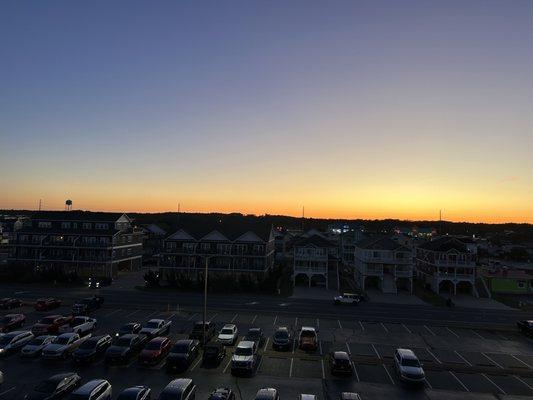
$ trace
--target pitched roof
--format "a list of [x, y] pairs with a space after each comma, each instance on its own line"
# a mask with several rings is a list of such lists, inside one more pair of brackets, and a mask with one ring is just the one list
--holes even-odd
[[425, 243], [419, 246], [419, 248], [427, 250], [443, 252], [447, 252], [451, 250], [456, 250], [456, 251], [465, 253], [468, 252], [466, 245], [461, 241], [454, 237], [448, 237], [444, 236], [446, 237], [441, 237]]
[[30, 217], [33, 220], [65, 221], [86, 221], [109, 222], [114, 222], [124, 215], [124, 213], [108, 212], [94, 212], [78, 210], [71, 211], [39, 211], [31, 212]]
[[381, 235], [376, 235], [363, 239], [355, 244], [356, 247], [364, 249], [383, 250], [410, 251], [410, 249], [387, 236]]
[[317, 234], [308, 237], [306, 236], [295, 238], [292, 244], [295, 248], [296, 246], [300, 247], [308, 245], [313, 245], [317, 247], [337, 247], [334, 243]]

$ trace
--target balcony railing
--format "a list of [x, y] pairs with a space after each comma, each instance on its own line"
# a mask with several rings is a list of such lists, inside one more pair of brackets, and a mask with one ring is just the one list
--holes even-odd
[[327, 273], [329, 268], [325, 267], [313, 267], [299, 266], [295, 266], [294, 268], [294, 272], [297, 273]]

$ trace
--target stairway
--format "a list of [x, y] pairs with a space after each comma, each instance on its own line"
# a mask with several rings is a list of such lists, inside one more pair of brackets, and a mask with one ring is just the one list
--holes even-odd
[[479, 297], [486, 298], [491, 298], [491, 294], [490, 290], [489, 290], [485, 280], [483, 277], [480, 276], [476, 278], [475, 285], [475, 289], [479, 295]]
[[396, 283], [393, 276], [388, 274], [384, 274], [382, 282], [382, 292], [388, 294], [397, 294], [397, 290]]

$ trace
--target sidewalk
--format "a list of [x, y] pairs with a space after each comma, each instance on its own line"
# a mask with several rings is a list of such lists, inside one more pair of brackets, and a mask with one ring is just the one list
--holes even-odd
[[476, 298], [472, 296], [468, 295], [458, 295], [454, 296], [451, 296], [452, 301], [454, 302], [456, 307], [472, 308], [481, 309], [506, 310], [515, 310], [515, 309], [497, 301], [493, 299], [485, 298]]
[[428, 304], [416, 296], [405, 293], [400, 292], [396, 294], [385, 294], [380, 291], [376, 290], [368, 290], [367, 293], [369, 297], [370, 301], [377, 303], [405, 304], [408, 305], [428, 305]]

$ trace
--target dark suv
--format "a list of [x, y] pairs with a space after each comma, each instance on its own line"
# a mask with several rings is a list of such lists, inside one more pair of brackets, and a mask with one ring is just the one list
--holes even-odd
[[[189, 336], [189, 339], [199, 340], [202, 344], [203, 342], [204, 326], [202, 321], [199, 321], [194, 324], [193, 329]], [[205, 325], [205, 343], [208, 343], [215, 335], [215, 324], [206, 320]]]

